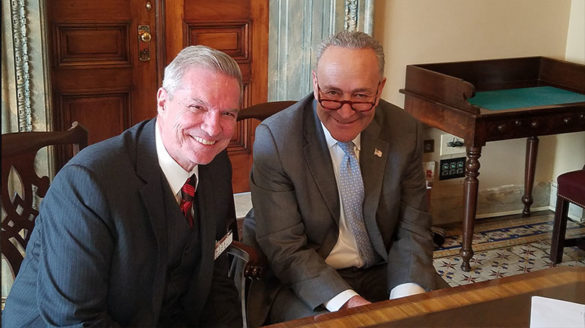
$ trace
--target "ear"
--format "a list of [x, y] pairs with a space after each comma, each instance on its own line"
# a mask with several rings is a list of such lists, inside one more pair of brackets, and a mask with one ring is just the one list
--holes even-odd
[[379, 90], [379, 94], [381, 94], [385, 85], [387, 79], [384, 77], [381, 81], [379, 87], [378, 92]]
[[166, 102], [168, 98], [168, 92], [162, 87], [160, 87], [157, 92], [157, 112], [159, 115], [164, 113], [165, 107]]
[[318, 82], [316, 73], [313, 69], [312, 72], [312, 81], [313, 85], [314, 97], [316, 100], [318, 97]]
[[376, 105], [374, 106], [377, 106], [382, 96], [382, 92], [383, 90], [387, 79], [384, 77], [381, 81], [378, 87], [378, 95], [376, 101]]

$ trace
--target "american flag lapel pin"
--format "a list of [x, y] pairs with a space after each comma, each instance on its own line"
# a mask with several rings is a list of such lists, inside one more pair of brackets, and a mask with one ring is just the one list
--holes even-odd
[[374, 154], [374, 155], [380, 158], [382, 157], [382, 151], [376, 148], [375, 147]]

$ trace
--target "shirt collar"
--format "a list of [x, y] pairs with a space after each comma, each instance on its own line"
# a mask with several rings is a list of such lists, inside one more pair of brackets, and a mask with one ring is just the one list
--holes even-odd
[[[185, 171], [169, 154], [164, 146], [158, 124], [158, 122], [155, 129], [155, 135], [158, 163], [174, 195], [178, 194], [185, 182], [191, 175], [195, 174], [198, 179], [198, 164], [189, 172]], [[199, 180], [197, 179], [197, 185]]]
[[[321, 121], [320, 122], [320, 123], [324, 132], [324, 133], [328, 147], [329, 148], [335, 147], [339, 141], [333, 138], [330, 133]], [[352, 140], [356, 148], [356, 152], [360, 152], [361, 142], [361, 133], [360, 133]]]

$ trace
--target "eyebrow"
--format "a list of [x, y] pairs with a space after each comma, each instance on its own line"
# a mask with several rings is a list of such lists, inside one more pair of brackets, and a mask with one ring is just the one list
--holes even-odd
[[[192, 101], [207, 108], [214, 109], [216, 109], [209, 104], [209, 103], [198, 98], [191, 98], [191, 102]], [[232, 109], [222, 110], [222, 112], [227, 112], [238, 113], [240, 110], [240, 108], [230, 108]]]
[[211, 107], [208, 103], [198, 98], [191, 98], [190, 100], [193, 102], [197, 103], [197, 104], [206, 106], [207, 107]]
[[373, 92], [375, 91], [375, 87], [374, 89], [364, 88], [360, 88], [352, 90], [352, 93], [363, 92]]
[[[374, 89], [364, 88], [358, 88], [350, 91], [351, 94], [362, 92], [374, 92], [375, 88]], [[342, 91], [340, 88], [332, 86], [325, 86], [320, 89], [329, 91], [331, 90], [343, 92]]]

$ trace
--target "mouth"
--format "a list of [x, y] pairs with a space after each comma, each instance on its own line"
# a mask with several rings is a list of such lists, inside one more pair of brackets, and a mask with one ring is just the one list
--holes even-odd
[[355, 122], [359, 120], [359, 118], [354, 118], [356, 119], [336, 119], [336, 122], [340, 125], [345, 126], [354, 124]]
[[207, 145], [213, 145], [217, 142], [214, 140], [207, 140], [200, 137], [193, 137], [196, 141], [202, 144]]

